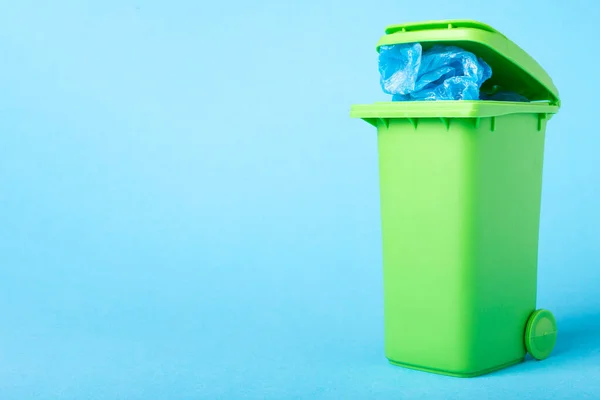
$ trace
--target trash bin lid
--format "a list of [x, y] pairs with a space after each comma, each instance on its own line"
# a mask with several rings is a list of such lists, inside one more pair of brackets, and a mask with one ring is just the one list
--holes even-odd
[[426, 48], [436, 44], [455, 45], [473, 53], [485, 60], [492, 67], [492, 77], [484, 83], [483, 88], [499, 85], [505, 90], [516, 92], [526, 97], [532, 101], [549, 101], [552, 105], [561, 106], [558, 91], [547, 72], [526, 52], [505, 36], [493, 28], [483, 23], [470, 20], [442, 20], [392, 25], [387, 27], [384, 35], [377, 44], [377, 50], [383, 45], [419, 42]]

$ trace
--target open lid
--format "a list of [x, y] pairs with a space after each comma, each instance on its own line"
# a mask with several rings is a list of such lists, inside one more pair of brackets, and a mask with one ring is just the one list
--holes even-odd
[[504, 90], [516, 92], [526, 97], [531, 101], [547, 101], [553, 105], [560, 106], [559, 94], [550, 77], [542, 67], [527, 53], [506, 37], [488, 25], [476, 21], [464, 20], [444, 20], [394, 25], [387, 27], [384, 35], [377, 44], [378, 52], [380, 46], [404, 43], [421, 43], [425, 49], [436, 44], [455, 45], [473, 53], [487, 62], [492, 69], [492, 77], [484, 83], [482, 89], [490, 88], [496, 85], [500, 86]]

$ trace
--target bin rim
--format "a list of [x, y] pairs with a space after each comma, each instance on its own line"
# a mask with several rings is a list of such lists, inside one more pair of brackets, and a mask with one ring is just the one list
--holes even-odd
[[434, 20], [436, 21], [413, 22], [388, 26], [376, 46], [377, 51], [384, 45], [411, 43], [422, 43], [425, 47], [437, 44], [456, 45], [474, 53], [484, 59], [492, 68], [492, 77], [483, 86], [498, 84], [508, 90], [517, 92], [535, 101], [548, 101], [553, 105], [560, 107], [560, 99], [558, 91], [551, 78], [538, 62], [526, 52], [500, 32], [485, 23], [473, 20]]
[[559, 107], [548, 102], [532, 102], [528, 103], [518, 102], [470, 100], [448, 100], [446, 101], [428, 101], [398, 102], [392, 101], [353, 105], [350, 111], [350, 117], [362, 119], [370, 123], [378, 119], [403, 119], [426, 118], [479, 118], [496, 117], [513, 114], [537, 114], [543, 119], [549, 119], [557, 112]]

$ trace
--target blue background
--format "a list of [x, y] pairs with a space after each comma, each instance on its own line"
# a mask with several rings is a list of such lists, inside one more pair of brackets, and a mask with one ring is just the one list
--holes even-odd
[[[600, 232], [598, 136], [597, 22], [600, 6], [595, 1], [375, 1], [169, 1], [134, 0], [128, 1], [3, 1], [0, 6], [0, 399], [95, 399], [380, 398], [417, 399], [598, 398], [600, 394]], [[348, 117], [350, 104], [387, 100], [379, 87], [375, 44], [387, 24], [442, 18], [471, 18], [487, 22], [518, 43], [545, 67], [559, 88], [564, 108], [548, 125], [541, 224], [538, 305], [554, 311], [561, 331], [553, 357], [543, 362], [531, 361], [489, 376], [466, 381], [390, 367], [383, 355], [381, 252], [376, 137], [373, 127]]]

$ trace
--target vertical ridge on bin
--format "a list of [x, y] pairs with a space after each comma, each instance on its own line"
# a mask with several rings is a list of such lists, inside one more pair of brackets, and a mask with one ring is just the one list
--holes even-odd
[[448, 131], [450, 126], [450, 118], [440, 117], [440, 119], [442, 123], [446, 129], [446, 131]]
[[418, 123], [418, 119], [416, 118], [407, 118], [407, 119], [411, 125], [412, 125], [415, 130], [417, 129]]
[[547, 119], [547, 114], [543, 113], [539, 113], [541, 114], [538, 114], [538, 120], [537, 129], [538, 131], [542, 131], [544, 120]]

